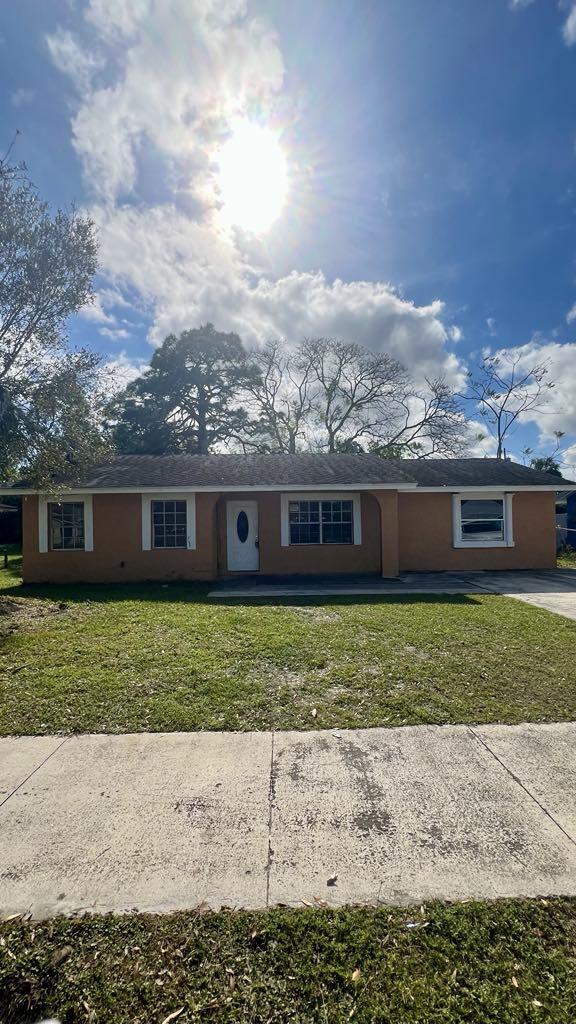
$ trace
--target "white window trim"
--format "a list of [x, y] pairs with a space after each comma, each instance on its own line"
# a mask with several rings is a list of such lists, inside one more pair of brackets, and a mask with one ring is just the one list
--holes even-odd
[[[66, 553], [75, 553], [81, 551], [93, 552], [93, 507], [92, 494], [80, 493], [68, 493], [63, 495], [39, 497], [38, 506], [38, 523], [39, 543], [38, 548], [40, 553], [53, 552], [57, 554]], [[63, 548], [51, 549], [49, 542], [49, 504], [59, 502], [75, 502], [84, 504], [84, 548]]]
[[[514, 547], [513, 526], [513, 509], [512, 504], [513, 492], [504, 492], [484, 492], [480, 494], [476, 492], [456, 492], [452, 494], [453, 547], [458, 548], [493, 548]], [[502, 500], [504, 513], [504, 540], [462, 540], [461, 504], [462, 500], [474, 500], [472, 499]]]
[[312, 501], [345, 500], [353, 502], [353, 546], [361, 545], [362, 541], [361, 520], [361, 498], [359, 493], [325, 491], [321, 492], [281, 493], [281, 547], [293, 547], [317, 546], [336, 547], [345, 545], [323, 545], [319, 543], [291, 545], [290, 540], [289, 515], [289, 503], [293, 501]]
[[[142, 507], [142, 550], [153, 550], [158, 552], [192, 550], [196, 550], [196, 508], [195, 493], [185, 492], [161, 492], [157, 493], [146, 493], [141, 495]], [[172, 501], [175, 500], [186, 501], [187, 509], [187, 543], [186, 548], [155, 548], [152, 543], [152, 537], [151, 502], [156, 501]]]

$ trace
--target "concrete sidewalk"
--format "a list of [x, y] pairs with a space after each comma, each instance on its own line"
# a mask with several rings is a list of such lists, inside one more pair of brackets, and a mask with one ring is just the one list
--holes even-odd
[[576, 723], [551, 725], [415, 727], [353, 731], [223, 734], [143, 734], [116, 736], [0, 738], [0, 907], [3, 915], [27, 911], [37, 916], [84, 911], [170, 910], [200, 905], [262, 907], [277, 903], [410, 902], [438, 897], [451, 899], [527, 895], [576, 894]]

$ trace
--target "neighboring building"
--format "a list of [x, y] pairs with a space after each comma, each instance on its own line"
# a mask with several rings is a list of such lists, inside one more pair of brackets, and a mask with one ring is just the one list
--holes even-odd
[[119, 456], [92, 472], [74, 492], [52, 499], [23, 486], [2, 491], [23, 496], [23, 569], [25, 581], [104, 581], [206, 579], [243, 572], [269, 574], [369, 573], [392, 577], [409, 570], [545, 569], [554, 567], [556, 554], [555, 492], [574, 489], [575, 484], [509, 461], [481, 459], [384, 460], [373, 455], [301, 455]]

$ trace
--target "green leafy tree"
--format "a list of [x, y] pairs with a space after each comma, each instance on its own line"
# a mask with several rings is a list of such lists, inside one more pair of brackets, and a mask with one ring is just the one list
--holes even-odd
[[0, 160], [0, 478], [9, 479], [19, 473], [41, 486], [50, 487], [55, 477], [65, 476], [70, 482], [101, 454], [105, 448], [97, 421], [100, 403], [98, 357], [84, 350], [70, 352], [64, 327], [68, 318], [93, 298], [92, 280], [97, 268], [97, 249], [94, 226], [91, 219], [59, 209], [54, 215], [39, 197], [24, 168]]
[[239, 399], [242, 390], [258, 377], [259, 371], [245, 351], [237, 334], [217, 332], [211, 323], [195, 329], [185, 331], [178, 336], [169, 335], [153, 355], [149, 369], [120, 395], [110, 410], [110, 418], [113, 440], [119, 451], [128, 452], [206, 454], [220, 448], [240, 445], [247, 432], [249, 416]]
[[546, 472], [558, 477], [562, 476], [559, 463], [551, 456], [543, 456], [541, 457], [535, 457], [531, 459], [530, 464], [532, 468], [544, 472]]

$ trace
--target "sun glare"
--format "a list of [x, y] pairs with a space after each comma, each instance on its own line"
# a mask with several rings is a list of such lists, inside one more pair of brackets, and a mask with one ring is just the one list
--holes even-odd
[[258, 234], [266, 232], [282, 212], [288, 189], [288, 178], [286, 158], [276, 134], [272, 130], [244, 120], [236, 126], [232, 134], [220, 150], [217, 160], [219, 170], [218, 181], [222, 202], [222, 213], [227, 223]]

